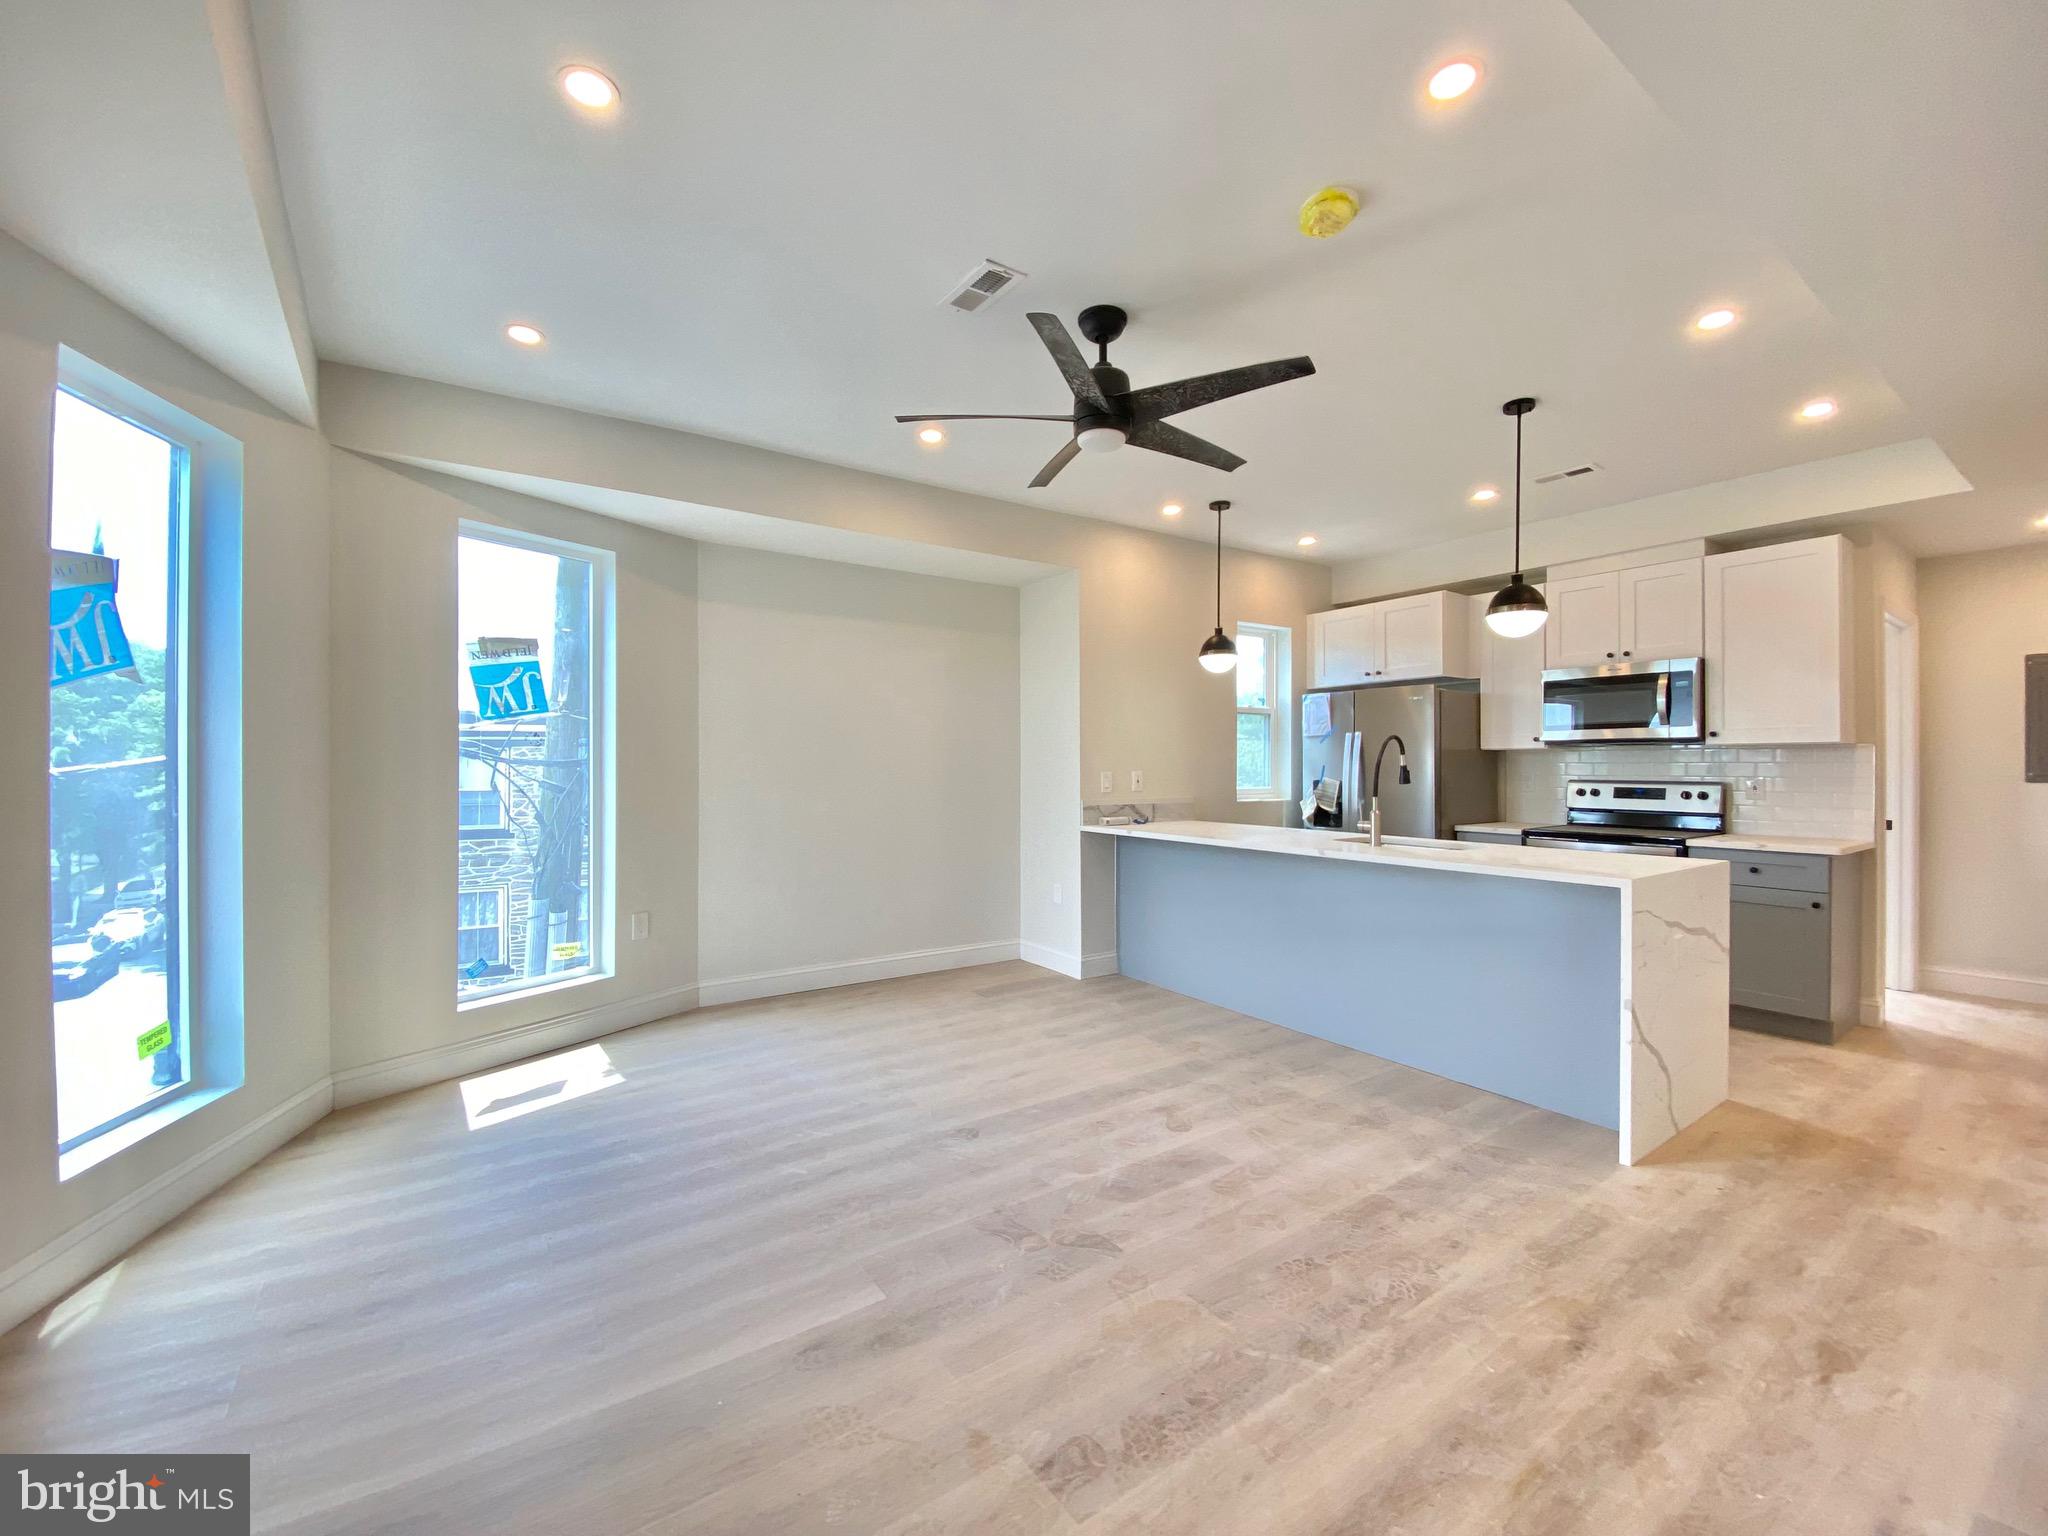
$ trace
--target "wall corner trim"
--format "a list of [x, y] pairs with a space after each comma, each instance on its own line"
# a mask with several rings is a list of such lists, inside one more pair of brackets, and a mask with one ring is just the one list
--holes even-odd
[[1080, 955], [1033, 943], [1023, 943], [1018, 946], [1017, 958], [1074, 979], [1090, 979], [1119, 974], [1118, 953], [1111, 951]]
[[755, 974], [703, 981], [698, 985], [699, 1006], [710, 1006], [1020, 959], [1020, 945], [1014, 939], [917, 950], [847, 962], [808, 965]]
[[147, 1236], [327, 1116], [334, 1102], [330, 1080], [323, 1077], [256, 1119], [82, 1221], [0, 1274], [0, 1334], [66, 1295], [108, 1264], [120, 1258]]
[[1995, 1000], [2048, 1005], [2048, 979], [2027, 977], [1928, 964], [1923, 961], [1919, 969], [1921, 990], [1955, 994]]
[[503, 1065], [692, 1011], [699, 1003], [697, 986], [684, 986], [604, 1004], [445, 1045], [343, 1069], [333, 1075], [333, 1106], [337, 1109]]

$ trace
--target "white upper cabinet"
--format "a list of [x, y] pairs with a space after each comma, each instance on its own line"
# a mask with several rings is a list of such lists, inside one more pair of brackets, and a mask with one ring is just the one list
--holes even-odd
[[1467, 602], [1461, 595], [1437, 591], [1333, 610], [1309, 616], [1311, 688], [1469, 675], [1466, 638]]
[[1703, 560], [1694, 557], [1618, 571], [1621, 655], [1632, 660], [1662, 660], [1701, 656], [1703, 647]]
[[1849, 544], [1841, 535], [1708, 556], [1705, 561], [1705, 712], [1709, 740], [1721, 744], [1774, 744], [1852, 741]]
[[1554, 575], [1548, 586], [1551, 617], [1545, 628], [1546, 665], [1554, 668], [1596, 666], [1627, 660], [1658, 660], [1701, 655], [1703, 640], [1702, 561], [1697, 557], [1574, 575]]
[[1470, 598], [1472, 648], [1480, 680], [1480, 744], [1483, 750], [1521, 750], [1542, 748], [1542, 673], [1546, 663], [1544, 629], [1523, 637], [1501, 637], [1483, 622], [1490, 593]]
[[1310, 686], [1317, 687], [1367, 681], [1377, 676], [1382, 666], [1384, 623], [1372, 605], [1315, 614], [1310, 617], [1311, 657]]
[[1541, 630], [1548, 667], [1598, 666], [1618, 657], [1621, 649], [1618, 572], [1606, 572], [1551, 580], [1547, 585], [1547, 600], [1550, 616]]

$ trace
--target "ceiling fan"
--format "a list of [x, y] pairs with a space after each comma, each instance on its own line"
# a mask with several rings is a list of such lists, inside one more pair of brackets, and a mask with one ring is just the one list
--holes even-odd
[[1090, 366], [1057, 316], [1045, 312], [1026, 315], [1059, 368], [1073, 396], [1074, 411], [1063, 415], [898, 415], [899, 424], [962, 420], [1032, 420], [1070, 423], [1075, 435], [1046, 463], [1029, 486], [1044, 487], [1080, 452], [1107, 452], [1127, 444], [1186, 459], [1229, 472], [1243, 464], [1245, 459], [1168, 423], [1166, 418], [1209, 403], [1315, 373], [1314, 364], [1305, 356], [1240, 367], [1133, 390], [1126, 373], [1108, 363], [1107, 347], [1123, 333], [1129, 317], [1121, 307], [1103, 304], [1084, 308], [1077, 318], [1082, 337], [1099, 348], [1098, 362]]

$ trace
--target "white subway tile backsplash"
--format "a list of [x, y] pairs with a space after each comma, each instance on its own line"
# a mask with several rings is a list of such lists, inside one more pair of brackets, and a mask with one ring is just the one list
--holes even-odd
[[1556, 821], [1564, 814], [1564, 781], [1573, 778], [1665, 778], [1717, 780], [1730, 785], [1730, 831], [1853, 837], [1869, 836], [1876, 819], [1875, 747], [1864, 745], [1750, 747], [1628, 745], [1611, 747], [1579, 746], [1502, 754], [1500, 787], [1503, 817], [1526, 822]]

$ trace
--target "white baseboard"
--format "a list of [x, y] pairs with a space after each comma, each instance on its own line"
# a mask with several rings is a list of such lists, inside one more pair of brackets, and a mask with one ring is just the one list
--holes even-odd
[[1952, 993], [2008, 1001], [2048, 1005], [2048, 980], [1957, 968], [1933, 966], [1923, 963], [1919, 968], [1919, 982], [1922, 990]]
[[699, 1006], [710, 1006], [1012, 960], [1019, 958], [1021, 946], [1012, 940], [913, 951], [856, 961], [805, 966], [701, 982], [697, 988]]
[[1117, 951], [1108, 951], [1083, 956], [1032, 943], [1023, 943], [1018, 946], [1018, 957], [1027, 962], [1075, 979], [1086, 979], [1117, 974], [1119, 969]]
[[324, 1077], [256, 1119], [81, 1222], [0, 1274], [0, 1334], [62, 1297], [135, 1246], [143, 1238], [323, 1118], [330, 1111], [332, 1096], [330, 1081]]
[[1859, 1004], [1859, 1022], [1866, 1026], [1881, 1026], [1884, 1022], [1882, 998], [1878, 997], [1863, 997]]
[[336, 1109], [504, 1065], [686, 1012], [698, 1006], [698, 987], [685, 986], [621, 1001], [598, 1005], [559, 1017], [520, 1025], [471, 1039], [337, 1071], [333, 1078], [333, 1102]]

